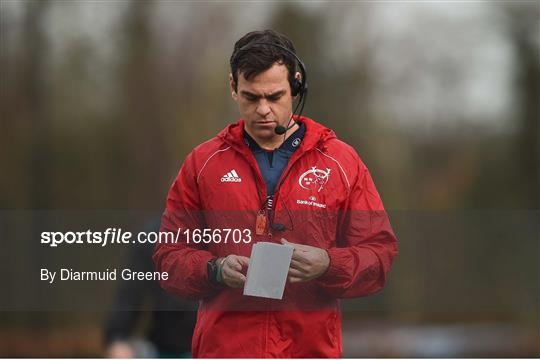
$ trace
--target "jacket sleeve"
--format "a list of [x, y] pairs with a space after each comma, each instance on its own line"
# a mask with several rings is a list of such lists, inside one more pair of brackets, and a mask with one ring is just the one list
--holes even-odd
[[327, 250], [330, 258], [330, 264], [325, 274], [317, 279], [321, 287], [331, 295], [340, 298], [347, 298], [365, 296], [378, 292], [383, 288], [394, 257], [397, 253], [397, 240], [392, 229], [387, 215], [369, 172], [365, 166], [358, 157], [358, 176], [352, 185], [346, 207], [340, 217], [340, 229], [338, 233], [337, 246]]
[[219, 287], [212, 285], [208, 279], [207, 264], [214, 256], [201, 244], [193, 244], [184, 235], [185, 229], [191, 229], [204, 228], [205, 224], [199, 195], [193, 154], [190, 154], [184, 163], [176, 179], [170, 189], [167, 197], [166, 208], [162, 216], [160, 233], [168, 232], [174, 235], [180, 234], [176, 243], [162, 241], [158, 242], [154, 250], [153, 258], [157, 272], [168, 272], [168, 279], [160, 282], [162, 288], [171, 293], [190, 299], [201, 299], [212, 295], [219, 291]]

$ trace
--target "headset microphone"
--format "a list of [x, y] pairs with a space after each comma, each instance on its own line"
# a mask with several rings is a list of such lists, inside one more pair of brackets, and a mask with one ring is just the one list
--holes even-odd
[[287, 127], [287, 128], [282, 125], [279, 125], [275, 127], [274, 132], [278, 135], [282, 135], [286, 133], [286, 131], [290, 130], [295, 124], [294, 122], [293, 124]]

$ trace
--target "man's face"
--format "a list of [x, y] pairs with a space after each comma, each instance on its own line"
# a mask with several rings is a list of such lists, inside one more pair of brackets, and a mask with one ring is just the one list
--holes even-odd
[[237, 91], [234, 90], [234, 83], [230, 75], [230, 82], [233, 99], [238, 103], [240, 113], [245, 122], [245, 130], [256, 140], [262, 142], [270, 142], [280, 137], [274, 133], [275, 127], [280, 124], [286, 127], [292, 113], [292, 100], [290, 85], [288, 79], [288, 71], [285, 65], [275, 63], [271, 68], [259, 74], [250, 80], [245, 79], [241, 72], [238, 76], [238, 82]]

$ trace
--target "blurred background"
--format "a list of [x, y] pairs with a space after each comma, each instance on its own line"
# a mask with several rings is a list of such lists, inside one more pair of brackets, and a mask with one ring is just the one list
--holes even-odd
[[[334, 130], [341, 139], [353, 145], [371, 171], [401, 244], [387, 288], [377, 296], [343, 302], [344, 356], [353, 357], [540, 356], [540, 141], [540, 1], [456, 2], [326, 2], [22, 1], [0, 0], [0, 116], [1, 209], [0, 236], [11, 242], [10, 252], [2, 253], [2, 270], [10, 273], [36, 258], [37, 247], [6, 235], [10, 217], [16, 211], [93, 210], [130, 209], [159, 215], [164, 206], [166, 193], [186, 155], [198, 144], [209, 139], [239, 116], [228, 88], [228, 62], [234, 42], [248, 31], [272, 28], [291, 37], [308, 70], [310, 91], [304, 113]], [[0, 307], [0, 356], [81, 357], [106, 355], [106, 329], [111, 317], [110, 311], [38, 311]], [[118, 290], [108, 285], [95, 291], [113, 302]], [[149, 321], [142, 320], [134, 333], [145, 334]]]

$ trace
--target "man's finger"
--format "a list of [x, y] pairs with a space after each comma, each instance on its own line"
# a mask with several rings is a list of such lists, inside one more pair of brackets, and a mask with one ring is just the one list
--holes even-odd
[[294, 252], [293, 250], [292, 259], [301, 263], [306, 263], [307, 261], [306, 252], [301, 250], [297, 252], [296, 248]]
[[236, 287], [240, 287], [244, 286], [246, 279], [244, 275], [240, 274], [240, 276], [234, 280], [234, 281]]
[[305, 264], [297, 260], [293, 259], [291, 261], [290, 268], [299, 270], [300, 271], [305, 271], [304, 266], [305, 268]]
[[229, 256], [225, 262], [227, 264], [233, 269], [237, 271], [241, 271], [242, 269], [242, 264], [240, 260], [239, 260], [237, 256]]
[[244, 256], [238, 256], [236, 257], [241, 265], [247, 267], [249, 266], [249, 258]]
[[302, 251], [309, 251], [312, 247], [308, 245], [299, 244], [290, 242], [287, 240], [283, 238], [281, 240], [282, 244], [292, 246], [295, 250]]
[[301, 278], [297, 277], [289, 277], [289, 282], [291, 283], [295, 283], [304, 282], [305, 280]]
[[235, 269], [228, 266], [224, 266], [221, 271], [224, 276], [225, 277], [229, 279], [237, 279], [239, 278], [244, 275], [240, 272], [235, 270]]
[[293, 247], [294, 249], [298, 249], [303, 245], [299, 244], [298, 244], [290, 242], [284, 238], [282, 238], [281, 241], [281, 243], [285, 245], [289, 245]]
[[230, 280], [230, 282], [234, 284], [237, 288], [245, 283], [245, 278], [241, 277], [243, 276], [239, 276], [235, 278]]
[[296, 269], [289, 269], [288, 275], [291, 277], [297, 277], [301, 278], [305, 276], [304, 273]]
[[230, 271], [228, 266], [223, 266], [221, 270], [222, 274], [222, 277], [225, 279], [230, 279], [231, 277]]

